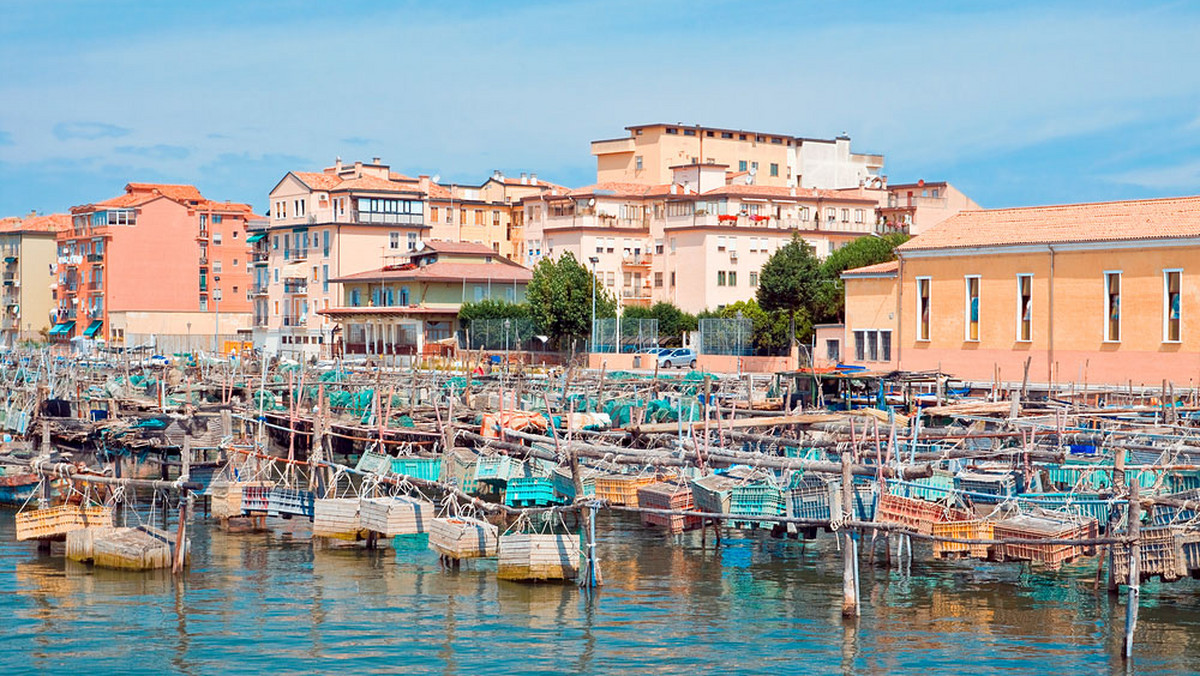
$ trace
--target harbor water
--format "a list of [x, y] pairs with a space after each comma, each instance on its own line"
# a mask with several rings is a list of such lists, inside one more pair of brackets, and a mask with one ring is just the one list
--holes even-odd
[[[192, 528], [193, 562], [185, 576], [98, 570], [39, 552], [33, 543], [16, 543], [12, 512], [0, 513], [0, 670], [4, 673], [439, 673], [443, 674], [572, 673], [983, 673], [1103, 673], [1126, 668], [1119, 655], [1125, 606], [1094, 590], [1095, 558], [1056, 572], [1020, 563], [931, 562], [918, 544], [910, 571], [862, 564], [862, 618], [848, 624], [840, 618], [841, 563], [832, 537], [810, 542], [771, 539], [764, 534], [729, 531], [720, 548], [702, 546], [697, 532], [674, 537], [641, 528], [636, 521], [605, 513], [597, 523], [605, 587], [589, 595], [570, 585], [497, 582], [494, 562], [468, 562], [459, 570], [444, 570], [419, 538], [379, 551], [316, 550], [301, 533], [229, 534], [201, 521]], [[1145, 584], [1132, 673], [1200, 673], [1200, 583]]]

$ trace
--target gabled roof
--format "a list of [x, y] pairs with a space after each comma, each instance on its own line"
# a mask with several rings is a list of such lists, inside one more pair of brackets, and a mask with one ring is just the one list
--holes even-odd
[[419, 282], [490, 282], [498, 284], [509, 283], [526, 283], [533, 277], [530, 270], [498, 256], [491, 262], [452, 262], [440, 261], [422, 266], [406, 265], [373, 270], [344, 276], [331, 280], [336, 283], [353, 282], [402, 281]]
[[1200, 237], [1200, 196], [968, 211], [962, 212], [945, 220], [897, 248], [900, 253], [924, 250], [1119, 241], [1148, 241]]
[[130, 182], [124, 189], [129, 193], [157, 193], [176, 201], [183, 202], [200, 201], [205, 199], [195, 186], [186, 184], [171, 184], [137, 183]]
[[889, 262], [880, 263], [847, 270], [843, 271], [841, 275], [843, 278], [850, 277], [889, 277], [894, 276], [898, 273], [899, 267], [899, 261], [887, 261]]
[[254, 214], [252, 206], [244, 203], [220, 202], [205, 199], [193, 208], [197, 211], [231, 213], [250, 215]]
[[334, 175], [321, 172], [306, 172], [292, 171], [291, 174], [311, 189], [328, 191], [334, 189], [341, 183], [341, 179]]
[[491, 256], [500, 258], [499, 254], [489, 247], [481, 244], [466, 242], [460, 242], [436, 240], [424, 241], [424, 248], [413, 253], [413, 255], [422, 255], [428, 253], [471, 254], [482, 256]]
[[345, 191], [354, 191], [420, 193], [419, 186], [415, 183], [408, 184], [367, 175], [363, 175], [354, 178], [344, 179], [332, 190], [340, 192]]
[[54, 233], [60, 230], [69, 228], [71, 224], [71, 215], [63, 213], [58, 214], [40, 215], [31, 215], [24, 217], [9, 217], [0, 219], [0, 232], [8, 233], [29, 232]]

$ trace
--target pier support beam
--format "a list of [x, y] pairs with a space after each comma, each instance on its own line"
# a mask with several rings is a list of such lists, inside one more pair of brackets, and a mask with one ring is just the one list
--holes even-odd
[[[859, 613], [857, 551], [857, 543], [851, 530], [847, 528], [840, 531], [840, 536], [843, 540], [843, 593], [842, 616], [848, 618], [857, 617]], [[843, 451], [841, 459], [842, 463], [842, 518], [847, 521], [853, 520], [853, 476], [851, 472], [851, 452]]]

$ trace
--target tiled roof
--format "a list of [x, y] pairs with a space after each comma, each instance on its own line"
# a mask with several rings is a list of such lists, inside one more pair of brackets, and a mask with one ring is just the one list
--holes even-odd
[[1009, 246], [1079, 242], [1094, 242], [1167, 239], [1200, 236], [1200, 196], [970, 211], [962, 212], [945, 220], [898, 248], [900, 252], [951, 248]]
[[468, 242], [458, 242], [437, 240], [425, 241], [423, 249], [414, 253], [417, 255], [436, 252], [441, 253], [470, 254], [476, 254], [484, 256], [492, 256], [499, 257], [499, 254], [495, 253], [493, 249], [487, 246], [480, 244]]
[[176, 201], [184, 202], [205, 200], [196, 186], [182, 184], [128, 183], [126, 187], [127, 193], [157, 193]]
[[367, 175], [343, 180], [332, 190], [347, 191], [400, 192], [410, 193], [419, 192], [419, 188], [416, 183], [406, 184]]
[[311, 189], [316, 190], [331, 190], [337, 187], [341, 183], [341, 179], [334, 175], [321, 172], [304, 172], [292, 171], [292, 175], [296, 177]]
[[889, 261], [887, 262], [870, 265], [843, 271], [842, 277], [853, 276], [879, 275], [898, 272], [899, 266], [899, 261]]
[[11, 217], [0, 219], [0, 232], [47, 232], [51, 233], [71, 227], [71, 215], [61, 213], [46, 215], [32, 215], [24, 217]]
[[409, 266], [368, 271], [344, 276], [331, 280], [337, 283], [361, 281], [424, 281], [428, 282], [451, 281], [485, 282], [490, 281], [497, 284], [517, 282], [522, 283], [528, 282], [532, 276], [532, 272], [526, 268], [509, 262], [494, 261], [489, 263], [479, 262], [444, 262], [440, 261], [419, 267]]
[[250, 215], [254, 214], [252, 206], [244, 203], [218, 202], [210, 200], [205, 200], [193, 207], [198, 211], [209, 211], [229, 213], [240, 213]]
[[[626, 182], [602, 182], [568, 191], [566, 195], [571, 197], [590, 196], [640, 197], [663, 196], [671, 194], [695, 194], [695, 191], [687, 191], [681, 186], [674, 186], [670, 184], [651, 185]], [[673, 187], [676, 192], [672, 192]]]
[[450, 199], [451, 195], [450, 189], [439, 184], [430, 182], [428, 185], [427, 196], [433, 199]]

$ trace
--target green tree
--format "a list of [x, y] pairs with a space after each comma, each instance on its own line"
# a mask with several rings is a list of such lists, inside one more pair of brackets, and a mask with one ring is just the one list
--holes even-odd
[[895, 248], [909, 240], [910, 236], [904, 233], [891, 233], [881, 236], [869, 236], [861, 237], [832, 253], [821, 265], [820, 271], [823, 279], [827, 280], [817, 291], [817, 299], [815, 317], [822, 322], [840, 320], [844, 307], [844, 286], [841, 276], [843, 271], [895, 260]]
[[[790, 326], [788, 314], [784, 311], [767, 312], [753, 299], [740, 301], [726, 306], [716, 313], [710, 313], [711, 316], [730, 319], [737, 318], [740, 312], [742, 318], [751, 320], [752, 326], [750, 338], [755, 355], [774, 355], [788, 352]], [[803, 316], [799, 318], [802, 335], [806, 334], [811, 328]]]
[[693, 315], [684, 312], [672, 303], [661, 301], [649, 308], [649, 315], [653, 318], [658, 320], [658, 333], [660, 337], [660, 345], [667, 346], [680, 346], [682, 342], [682, 334], [689, 331], [695, 331], [697, 327], [697, 318]]
[[798, 314], [803, 322], [810, 322], [815, 313], [818, 300], [818, 288], [821, 284], [820, 264], [812, 247], [800, 237], [798, 233], [794, 233], [791, 241], [775, 252], [763, 266], [759, 274], [759, 285], [756, 295], [759, 307], [768, 312], [780, 311], [786, 313], [789, 324], [789, 345], [795, 342], [797, 336], [796, 327]]
[[530, 318], [530, 310], [528, 305], [512, 303], [496, 299], [485, 299], [480, 301], [463, 303], [458, 313], [458, 318], [462, 321], [470, 321], [478, 319], [526, 319]]
[[548, 258], [542, 259], [535, 267], [526, 294], [530, 315], [540, 330], [553, 339], [556, 346], [563, 349], [566, 340], [590, 335], [591, 328], [593, 289], [595, 293], [596, 318], [611, 318], [616, 316], [616, 300], [584, 266], [577, 261], [569, 251], [556, 260]]

